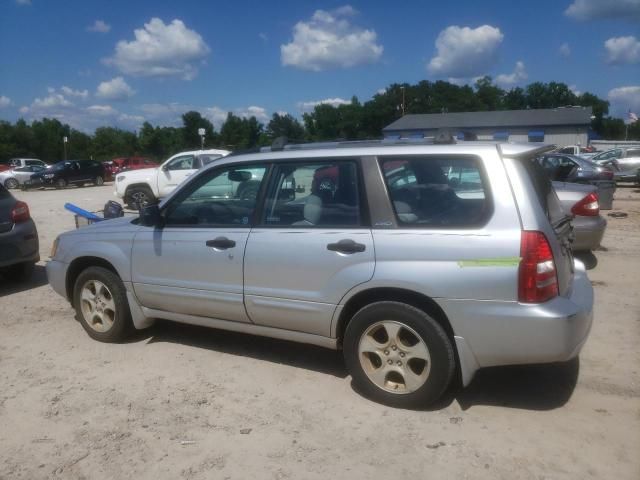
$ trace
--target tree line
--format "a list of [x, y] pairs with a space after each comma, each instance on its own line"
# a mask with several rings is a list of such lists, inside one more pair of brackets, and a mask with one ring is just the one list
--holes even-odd
[[[274, 114], [265, 126], [253, 116], [246, 118], [229, 113], [218, 131], [209, 120], [196, 111], [184, 112], [181, 127], [155, 126], [146, 121], [137, 133], [113, 127], [100, 127], [91, 135], [72, 128], [56, 119], [46, 118], [28, 123], [22, 119], [15, 122], [0, 121], [0, 161], [15, 157], [35, 157], [50, 162], [62, 160], [64, 153], [63, 137], [68, 137], [67, 158], [106, 160], [122, 156], [142, 155], [162, 160], [180, 151], [198, 149], [201, 141], [198, 130], [205, 129], [205, 148], [247, 149], [270, 144], [276, 137], [285, 136], [294, 141], [352, 140], [380, 138], [384, 127], [406, 114], [550, 108], [569, 106], [591, 106], [593, 111], [592, 129], [604, 139], [617, 140], [625, 139], [626, 129], [623, 119], [609, 117], [609, 102], [589, 93], [575, 94], [564, 82], [532, 83], [524, 88], [519, 87], [505, 90], [494, 84], [490, 77], [484, 77], [471, 86], [462, 86], [443, 81], [422, 81], [416, 84], [393, 84], [363, 104], [354, 96], [349, 103], [337, 105], [318, 104], [309, 112], [302, 114], [302, 122], [288, 114]], [[628, 126], [628, 139], [640, 141], [640, 121]]]

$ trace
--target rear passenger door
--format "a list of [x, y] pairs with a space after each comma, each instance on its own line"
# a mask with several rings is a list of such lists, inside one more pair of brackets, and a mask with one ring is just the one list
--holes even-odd
[[310, 160], [305, 163], [276, 163], [273, 168], [258, 226], [252, 229], [247, 244], [244, 263], [245, 305], [251, 320], [256, 324], [326, 336], [330, 336], [331, 322], [336, 306], [347, 292], [356, 286], [371, 279], [374, 273], [375, 259], [372, 236], [362, 198], [363, 191], [358, 160]]

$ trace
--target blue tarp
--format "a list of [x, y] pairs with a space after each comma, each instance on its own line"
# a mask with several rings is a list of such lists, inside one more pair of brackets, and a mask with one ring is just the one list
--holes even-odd
[[495, 132], [493, 136], [494, 140], [508, 140], [509, 138], [509, 132], [505, 131], [501, 131], [499, 132]]
[[528, 140], [531, 142], [543, 142], [545, 134], [544, 131], [529, 131], [528, 134]]

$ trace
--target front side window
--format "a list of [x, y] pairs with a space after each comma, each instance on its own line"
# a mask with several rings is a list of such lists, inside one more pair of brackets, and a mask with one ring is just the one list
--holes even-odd
[[209, 164], [222, 157], [222, 155], [216, 154], [204, 154], [199, 156], [202, 166], [204, 166]]
[[413, 157], [409, 158], [387, 158], [380, 161], [390, 198], [400, 226], [431, 226], [435, 227], [472, 226], [483, 224], [488, 218], [491, 212], [491, 206], [487, 193], [487, 187], [481, 171], [478, 158], [473, 157]]
[[195, 161], [195, 157], [192, 155], [183, 156], [177, 157], [170, 161], [167, 165], [166, 169], [171, 171], [178, 170], [188, 170], [197, 169], [194, 165]]
[[246, 227], [250, 226], [256, 206], [257, 196], [266, 171], [266, 166], [256, 166], [234, 165], [210, 172], [196, 179], [182, 190], [165, 209], [165, 225], [170, 226], [211, 226], [231, 226]]
[[268, 226], [307, 227], [355, 227], [363, 225], [360, 209], [357, 168], [356, 163], [351, 161], [334, 161], [309, 163], [281, 164], [275, 166], [268, 192], [262, 224]]

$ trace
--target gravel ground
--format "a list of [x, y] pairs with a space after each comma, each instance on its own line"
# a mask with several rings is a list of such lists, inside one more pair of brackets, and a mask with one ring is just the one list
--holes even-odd
[[[610, 219], [602, 250], [596, 253], [597, 266], [589, 272], [596, 291], [595, 324], [580, 360], [561, 365], [496, 368], [481, 371], [467, 389], [454, 392], [438, 406], [426, 411], [394, 410], [365, 400], [352, 390], [340, 353], [287, 342], [161, 322], [125, 344], [109, 345], [92, 341], [75, 320], [71, 306], [48, 287], [42, 261], [30, 285], [0, 284], [0, 479], [68, 478], [73, 479], [156, 478], [213, 479], [325, 479], [329, 478], [530, 479], [640, 478], [640, 237], [640, 190], [624, 187], [617, 192], [614, 208], [629, 213], [628, 218]], [[28, 202], [39, 229], [42, 259], [46, 259], [56, 234], [74, 227], [72, 216], [63, 210], [65, 200], [96, 211], [112, 196], [112, 186], [55, 191], [16, 192], [17, 197]]]

